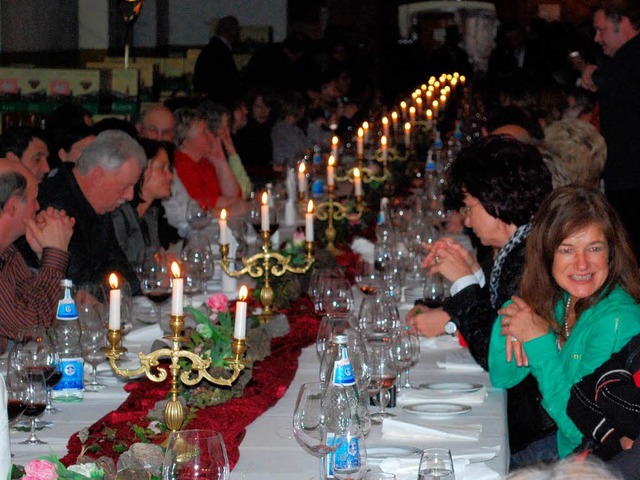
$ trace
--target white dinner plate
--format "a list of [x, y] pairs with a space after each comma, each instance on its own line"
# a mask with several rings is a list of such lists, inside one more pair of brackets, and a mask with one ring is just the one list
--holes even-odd
[[475, 383], [457, 382], [443, 382], [441, 383], [429, 383], [421, 384], [417, 387], [423, 389], [442, 392], [443, 393], [472, 393], [480, 390], [483, 386], [480, 384]]
[[453, 403], [438, 403], [426, 402], [424, 403], [420, 403], [404, 406], [403, 409], [407, 412], [423, 416], [432, 416], [436, 417], [463, 414], [471, 411], [471, 406]]
[[367, 447], [367, 462], [370, 464], [380, 464], [384, 459], [392, 457], [395, 458], [401, 458], [416, 457], [422, 454], [422, 450], [416, 447], [402, 446], [377, 445]]

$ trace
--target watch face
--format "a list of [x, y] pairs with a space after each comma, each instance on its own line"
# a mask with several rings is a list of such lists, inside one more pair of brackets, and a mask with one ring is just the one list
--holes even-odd
[[454, 322], [449, 321], [445, 326], [445, 331], [446, 333], [451, 335], [456, 333], [457, 329], [457, 327]]

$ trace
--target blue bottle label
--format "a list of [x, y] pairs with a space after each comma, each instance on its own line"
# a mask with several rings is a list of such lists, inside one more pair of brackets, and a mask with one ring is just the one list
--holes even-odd
[[83, 358], [68, 358], [66, 359], [61, 359], [58, 369], [62, 372], [62, 378], [58, 384], [52, 389], [58, 391], [69, 390], [83, 390], [84, 386], [83, 381]]
[[319, 179], [317, 179], [313, 181], [312, 186], [312, 194], [315, 196], [319, 196], [323, 194], [324, 192], [324, 181]]
[[56, 317], [61, 320], [74, 320], [78, 319], [78, 314], [76, 305], [74, 301], [70, 299], [63, 299], [59, 301], [56, 314]]
[[353, 471], [360, 468], [359, 442], [357, 438], [354, 437], [349, 439], [345, 438], [345, 440], [336, 450], [334, 454], [335, 456], [333, 463], [335, 470], [342, 471]]
[[333, 382], [334, 384], [350, 386], [355, 384], [355, 378], [353, 370], [348, 358], [344, 358], [335, 362], [335, 365], [333, 375]]

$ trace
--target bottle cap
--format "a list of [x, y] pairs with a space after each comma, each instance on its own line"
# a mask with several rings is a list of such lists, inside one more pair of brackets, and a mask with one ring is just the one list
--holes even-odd
[[61, 282], [61, 286], [67, 288], [72, 288], [73, 284], [72, 280], [70, 279], [62, 279]]
[[335, 335], [333, 339], [333, 343], [338, 344], [346, 344], [347, 342], [347, 335], [343, 334], [337, 334], [339, 335]]

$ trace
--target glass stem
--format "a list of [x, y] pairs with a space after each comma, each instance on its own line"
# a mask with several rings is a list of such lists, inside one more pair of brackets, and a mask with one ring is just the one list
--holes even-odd
[[389, 395], [388, 389], [381, 389], [380, 394], [380, 402], [379, 409], [380, 407], [379, 413], [381, 414], [385, 414], [386, 412], [386, 406], [388, 403], [390, 398]]

